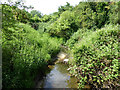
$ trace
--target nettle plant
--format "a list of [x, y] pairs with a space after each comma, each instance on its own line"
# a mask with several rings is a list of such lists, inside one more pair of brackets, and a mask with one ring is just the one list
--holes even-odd
[[106, 27], [102, 29], [98, 30], [95, 32], [94, 32], [88, 36], [84, 37], [83, 38], [80, 42], [77, 43], [73, 49], [74, 61], [75, 59], [76, 65], [71, 69], [70, 73], [76, 76], [79, 80], [79, 88], [83, 88], [85, 84], [87, 84], [91, 85], [96, 88], [108, 88], [120, 86], [119, 83], [119, 73], [118, 75], [119, 67], [118, 63], [119, 64], [118, 60], [120, 56], [119, 57], [118, 50], [119, 52], [118, 41], [118, 26], [116, 26], [114, 27], [109, 25], [109, 26]]

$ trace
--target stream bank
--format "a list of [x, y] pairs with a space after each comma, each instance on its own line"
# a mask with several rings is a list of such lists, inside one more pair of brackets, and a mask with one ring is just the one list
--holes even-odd
[[[66, 52], [62, 50], [57, 56], [56, 60], [52, 60], [55, 61], [53, 64], [47, 66], [44, 71], [45, 71], [43, 77], [42, 75], [42, 78], [40, 74], [40, 78], [38, 74], [38, 79], [36, 83], [35, 88], [78, 88], [78, 79], [75, 77], [70, 75], [68, 70], [70, 69], [68, 64], [65, 62], [63, 61], [65, 60], [69, 60], [68, 58], [70, 57]], [[90, 87], [89, 85], [85, 85], [85, 88], [90, 88]]]

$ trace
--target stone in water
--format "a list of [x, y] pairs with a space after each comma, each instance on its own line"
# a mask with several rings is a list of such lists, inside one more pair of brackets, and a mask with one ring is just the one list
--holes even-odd
[[68, 59], [64, 59], [64, 62], [68, 62], [70, 60]]

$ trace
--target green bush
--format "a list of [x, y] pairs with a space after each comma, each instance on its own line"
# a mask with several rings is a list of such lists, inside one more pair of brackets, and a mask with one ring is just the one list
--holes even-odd
[[72, 74], [76, 76], [79, 80], [79, 88], [83, 88], [85, 84], [90, 84], [94, 87], [99, 88], [110, 88], [114, 87], [119, 86], [119, 80], [118, 75], [119, 77], [118, 71], [119, 67], [118, 62], [119, 64], [118, 60], [120, 57], [120, 56], [118, 53], [120, 49], [119, 50], [118, 41], [118, 36], [120, 32], [119, 33], [118, 27], [119, 27], [118, 25], [116, 26], [109, 25], [99, 30], [97, 30], [84, 37], [75, 44], [73, 49], [72, 50], [74, 58], [73, 61], [74, 59], [75, 64], [72, 68], [70, 72]]
[[38, 32], [42, 34], [42, 33], [47, 32], [48, 28], [51, 23], [50, 22], [44, 23], [46, 22], [41, 22], [40, 24], [39, 22]]
[[119, 16], [120, 12], [120, 2], [114, 3], [116, 2], [112, 2], [109, 7], [110, 11], [109, 9], [109, 22], [113, 24], [118, 24], [119, 23], [120, 25], [120, 20]]
[[74, 17], [75, 21], [75, 22], [77, 26], [77, 27], [81, 28], [85, 28], [92, 29], [90, 28], [95, 27], [95, 23], [96, 24], [94, 19], [97, 17], [96, 12], [92, 12], [94, 11], [90, 8], [88, 3], [86, 2], [81, 2], [81, 3], [77, 5], [74, 9], [75, 19]]
[[[50, 62], [52, 62], [51, 56], [52, 58], [59, 50], [61, 48], [59, 48], [61, 41], [56, 38], [52, 38], [47, 34], [40, 34], [31, 27], [29, 25], [20, 23], [21, 24], [17, 24], [17, 27], [13, 27], [9, 28], [6, 30], [2, 29], [3, 33], [2, 48], [3, 54], [2, 52], [3, 59], [2, 57], [3, 63], [3, 87], [12, 88], [19, 88], [24, 87], [28, 88], [29, 87], [33, 87], [34, 84], [33, 81], [38, 72], [38, 70], [42, 72], [41, 73], [44, 71], [44, 67]], [[8, 32], [10, 33], [7, 33]]]
[[69, 47], [71, 49], [74, 47], [75, 43], [76, 43], [82, 39], [84, 37], [90, 34], [90, 31], [92, 34], [93, 30], [85, 28], [83, 29], [78, 29], [77, 32], [74, 33], [70, 38], [71, 39], [68, 39], [65, 45]]
[[[35, 84], [33, 82], [39, 70], [42, 74], [44, 71], [44, 67], [48, 64], [53, 62], [52, 58], [59, 52], [60, 48], [60, 44], [64, 44], [70, 48], [65, 50], [70, 56], [71, 59], [70, 62], [73, 66], [70, 73], [76, 76], [80, 80], [79, 85], [80, 88], [86, 84], [90, 84], [98, 88], [102, 87], [104, 88], [120, 86], [118, 85], [119, 80], [118, 69], [120, 69], [118, 65], [118, 60], [120, 57], [118, 53], [119, 52], [118, 39], [119, 32], [118, 29], [120, 21], [118, 17], [119, 11], [119, 6], [120, 2], [114, 3], [116, 2], [81, 2], [74, 7], [67, 3], [67, 5], [59, 7], [58, 12], [48, 15], [40, 16], [42, 15], [38, 11], [34, 11], [30, 13], [25, 10], [25, 9], [30, 8], [21, 4], [20, 2], [13, 4], [2, 4], [2, 34], [2, 53], [3, 59], [2, 57], [3, 81], [3, 87], [14, 88], [31, 87]], [[109, 23], [117, 26], [108, 25], [101, 29], [100, 28]], [[19, 9], [18, 6], [22, 6], [24, 9]], [[70, 53], [66, 51], [70, 49]], [[100, 30], [96, 30], [97, 27]], [[26, 24], [29, 23], [30, 25]]]
[[72, 35], [77, 29], [75, 24], [74, 15], [71, 11], [66, 11], [64, 12], [63, 12], [57, 20], [58, 21], [56, 21], [50, 25], [49, 30], [48, 28], [48, 32], [52, 35], [61, 37], [67, 39], [71, 36], [69, 35]]

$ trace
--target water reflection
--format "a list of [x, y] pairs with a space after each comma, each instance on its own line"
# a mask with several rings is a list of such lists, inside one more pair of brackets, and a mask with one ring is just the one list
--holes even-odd
[[68, 70], [68, 65], [62, 64], [63, 63], [58, 63], [56, 66], [57, 71], [58, 71], [62, 74], [66, 74], [64, 75], [68, 74], [67, 68]]
[[44, 79], [38, 83], [37, 88], [77, 88], [77, 82], [76, 84], [77, 80], [75, 77], [71, 77], [68, 75], [68, 71], [67, 70], [68, 66], [63, 64], [56, 64], [46, 76], [45, 78], [44, 76]]

